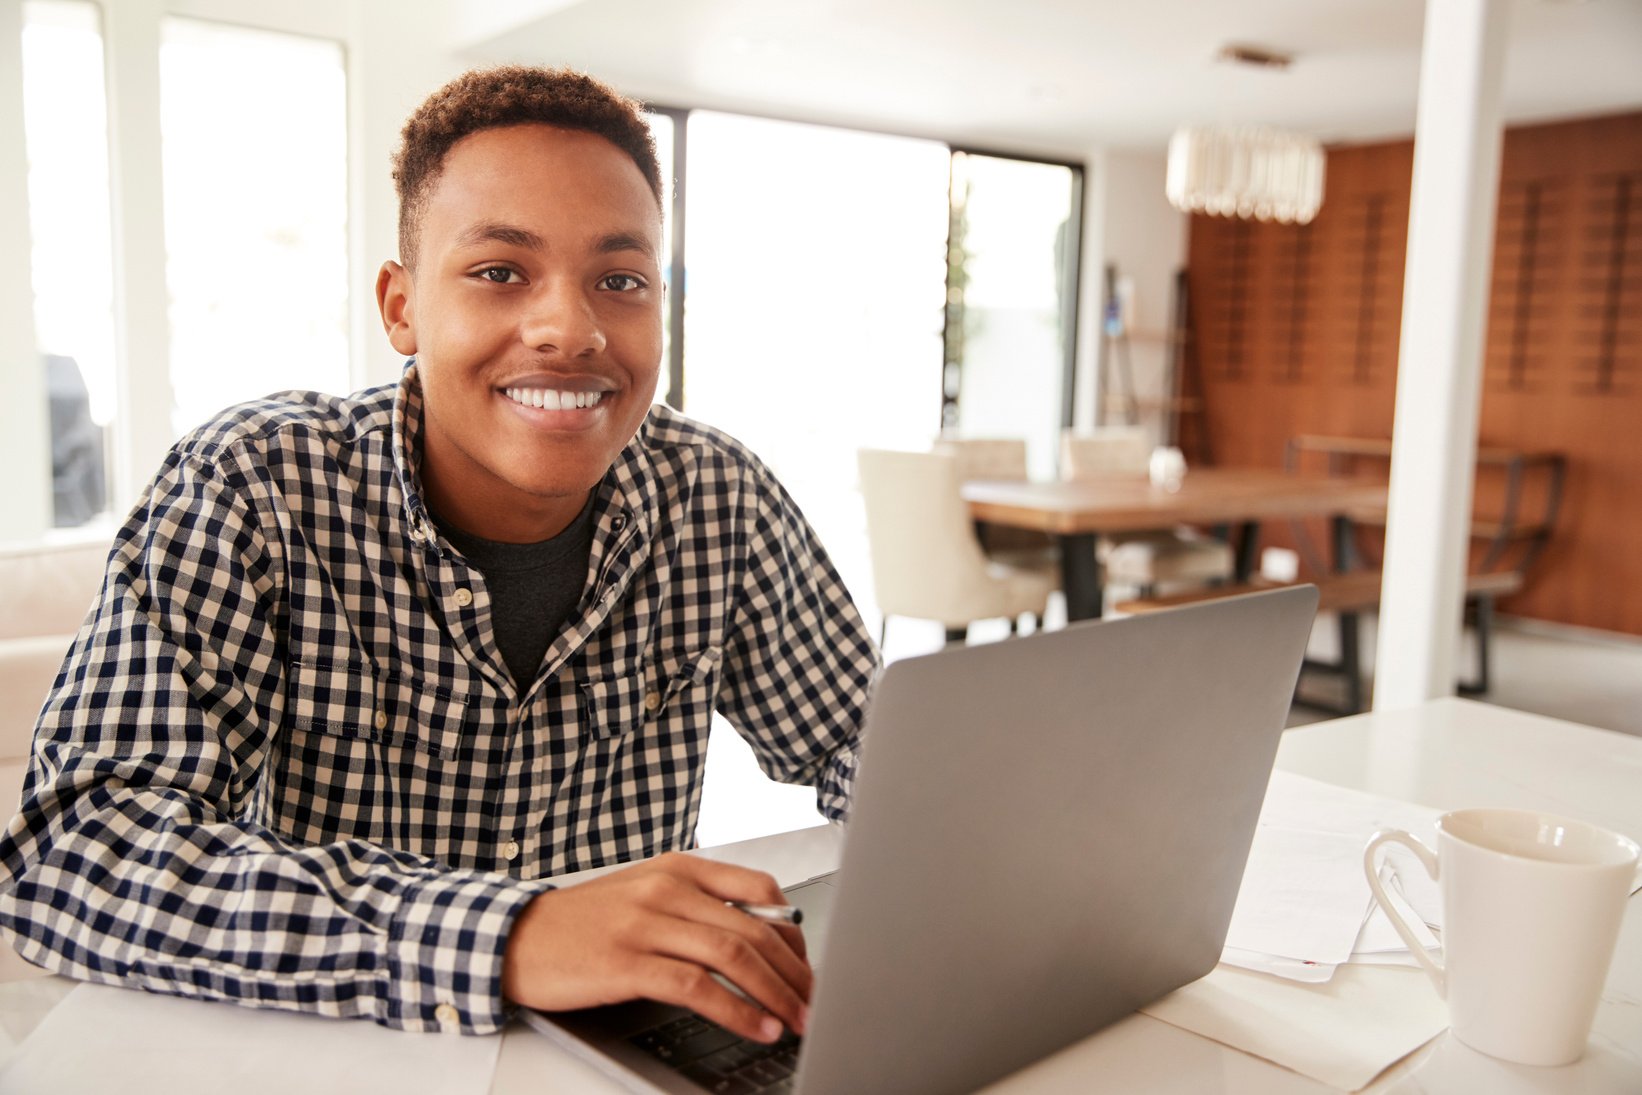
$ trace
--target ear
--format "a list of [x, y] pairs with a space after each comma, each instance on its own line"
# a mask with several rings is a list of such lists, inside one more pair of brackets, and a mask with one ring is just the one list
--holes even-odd
[[380, 269], [376, 285], [376, 294], [379, 310], [388, 339], [396, 352], [407, 357], [416, 355], [417, 343], [414, 324], [413, 287], [411, 273], [400, 264], [391, 260], [384, 263]]

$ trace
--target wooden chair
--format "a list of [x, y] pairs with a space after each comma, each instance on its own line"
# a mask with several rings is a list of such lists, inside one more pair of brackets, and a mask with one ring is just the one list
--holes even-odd
[[882, 644], [890, 615], [937, 620], [945, 627], [948, 641], [963, 641], [972, 622], [994, 618], [1009, 618], [1012, 633], [1020, 616], [1030, 613], [1041, 620], [1057, 576], [1052, 566], [1020, 567], [987, 560], [959, 492], [961, 481], [956, 457], [942, 454], [861, 449], [858, 458], [876, 599], [884, 620], [879, 637]]

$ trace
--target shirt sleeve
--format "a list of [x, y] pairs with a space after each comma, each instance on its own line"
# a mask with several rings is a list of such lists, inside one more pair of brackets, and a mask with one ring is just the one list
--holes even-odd
[[860, 740], [871, 690], [879, 669], [879, 654], [848, 591], [811, 527], [787, 492], [763, 466], [754, 461], [743, 472], [743, 579], [727, 643], [717, 707], [749, 742], [762, 769], [775, 781], [815, 786], [819, 811], [832, 821], [847, 820]]
[[501, 990], [502, 957], [513, 919], [547, 884], [464, 870], [356, 840], [308, 847], [285, 840], [257, 820], [266, 798], [265, 773], [285, 715], [285, 588], [272, 505], [252, 462], [212, 461], [175, 451], [116, 539], [100, 596], [67, 657], [40, 717], [20, 812], [0, 839], [0, 926], [22, 957], [68, 976], [170, 994], [351, 1017], [411, 1030], [495, 1031], [506, 1019]]

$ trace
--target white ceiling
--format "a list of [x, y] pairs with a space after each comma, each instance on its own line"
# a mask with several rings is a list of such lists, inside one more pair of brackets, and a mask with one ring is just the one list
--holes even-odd
[[[516, 25], [502, 27], [494, 16], [462, 53], [473, 60], [566, 64], [589, 71], [652, 103], [729, 109], [927, 136], [989, 148], [1083, 156], [1094, 146], [1162, 148], [1176, 125], [1215, 122], [1265, 123], [1303, 131], [1332, 142], [1407, 136], [1413, 131], [1424, 4], [1413, 0], [627, 0], [510, 0]], [[1519, 122], [1642, 109], [1642, 0], [1504, 0], [1511, 28], [1504, 89], [1507, 118]], [[1287, 71], [1251, 69], [1213, 59], [1227, 42], [1291, 52], [1296, 60]]]

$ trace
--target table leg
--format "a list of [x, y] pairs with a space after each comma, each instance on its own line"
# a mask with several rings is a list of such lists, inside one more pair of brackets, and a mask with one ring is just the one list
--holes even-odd
[[[1361, 622], [1359, 613], [1342, 611], [1338, 615], [1338, 640], [1341, 653], [1340, 661], [1346, 682], [1345, 712], [1352, 715], [1363, 710], [1365, 697], [1361, 655]], [[1333, 564], [1336, 573], [1345, 573], [1354, 566], [1354, 541], [1352, 520], [1344, 514], [1331, 518], [1331, 529]]]
[[1236, 531], [1234, 547], [1234, 578], [1238, 584], [1246, 583], [1254, 573], [1259, 546], [1260, 524], [1256, 521], [1247, 521], [1239, 524]]
[[1091, 533], [1061, 535], [1058, 539], [1061, 555], [1062, 585], [1069, 621], [1100, 618], [1103, 612], [1103, 582], [1100, 567], [1095, 555], [1096, 536]]
[[1332, 547], [1334, 571], [1338, 573], [1346, 573], [1354, 567], [1354, 546], [1353, 523], [1350, 517], [1342, 514], [1334, 516], [1331, 521]]

